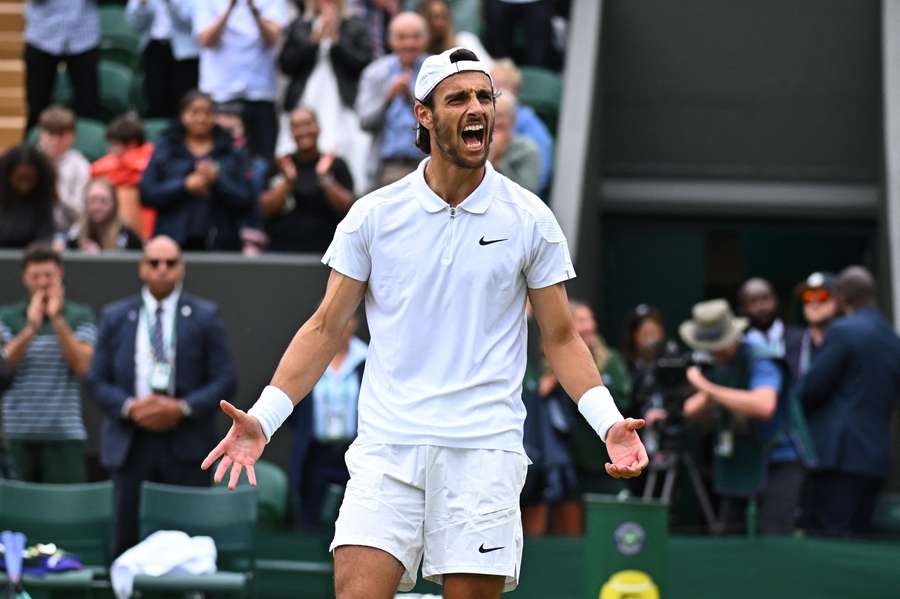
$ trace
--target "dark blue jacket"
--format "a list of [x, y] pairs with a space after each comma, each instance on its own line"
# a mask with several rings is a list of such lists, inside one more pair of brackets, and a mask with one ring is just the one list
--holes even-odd
[[[220, 400], [227, 399], [233, 394], [236, 384], [235, 370], [224, 327], [215, 304], [182, 292], [177, 308], [176, 335], [175, 396], [188, 402], [194, 413], [169, 433], [177, 456], [182, 460], [199, 462], [216, 443], [215, 414]], [[142, 299], [136, 295], [108, 305], [103, 310], [88, 381], [89, 392], [105, 413], [101, 451], [101, 463], [108, 468], [120, 468], [128, 456], [135, 425], [121, 416], [122, 403], [135, 394], [135, 346]]]
[[809, 425], [819, 457], [819, 468], [879, 478], [888, 477], [891, 436], [891, 414], [900, 394], [900, 339], [881, 315], [874, 308], [865, 308], [832, 323], [827, 331], [824, 343], [815, 355], [809, 371], [801, 382], [800, 393], [807, 413]]
[[140, 184], [140, 198], [143, 205], [157, 210], [154, 235], [165, 234], [183, 245], [188, 238], [202, 238], [206, 249], [215, 250], [236, 251], [241, 249], [239, 233], [240, 224], [255, 203], [247, 170], [248, 166], [243, 153], [233, 148], [231, 137], [217, 125], [214, 130], [214, 145], [209, 157], [218, 165], [218, 176], [207, 198], [192, 195], [185, 187], [185, 178], [193, 171], [198, 160], [187, 150], [184, 140], [184, 128], [177, 123], [164, 132], [155, 146], [153, 154]]

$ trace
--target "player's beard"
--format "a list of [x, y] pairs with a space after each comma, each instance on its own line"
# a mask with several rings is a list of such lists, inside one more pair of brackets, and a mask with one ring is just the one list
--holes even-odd
[[463, 141], [461, 135], [454, 124], [448, 122], [446, 123], [438, 116], [437, 111], [433, 111], [433, 127], [431, 131], [438, 149], [443, 157], [457, 167], [468, 169], [477, 169], [483, 167], [488, 158], [493, 128], [493, 122], [489, 120], [485, 123], [484, 142], [481, 155], [473, 160], [465, 159], [458, 150]]

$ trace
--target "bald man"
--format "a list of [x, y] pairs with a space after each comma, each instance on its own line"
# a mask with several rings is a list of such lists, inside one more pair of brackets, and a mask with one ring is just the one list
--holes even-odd
[[138, 542], [139, 491], [143, 481], [192, 486], [210, 486], [210, 476], [195, 466], [215, 440], [214, 413], [219, 401], [231, 397], [236, 386], [235, 371], [223, 324], [215, 304], [182, 291], [185, 271], [180, 248], [171, 238], [160, 236], [147, 242], [138, 270], [143, 286], [140, 293], [108, 305], [103, 310], [96, 348], [88, 379], [93, 398], [105, 413], [100, 462], [111, 472], [115, 487], [115, 550], [117, 555]]
[[413, 112], [413, 95], [412, 88], [425, 55], [427, 40], [427, 25], [419, 14], [411, 12], [401, 12], [391, 20], [388, 40], [392, 53], [375, 60], [362, 72], [355, 106], [363, 129], [372, 133], [375, 137], [373, 141], [370, 180], [381, 186], [392, 183], [413, 171], [425, 156], [415, 145], [415, 131], [417, 122]]
[[784, 355], [785, 347], [785, 326], [783, 322], [778, 316], [778, 299], [772, 286], [766, 279], [755, 277], [747, 280], [740, 288], [738, 295], [740, 312], [751, 321], [745, 336], [747, 340], [755, 345], [765, 347], [774, 355], [780, 357]]

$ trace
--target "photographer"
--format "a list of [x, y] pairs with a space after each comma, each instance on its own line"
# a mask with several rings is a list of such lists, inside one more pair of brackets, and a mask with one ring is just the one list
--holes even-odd
[[772, 449], [789, 423], [787, 418], [778, 418], [785, 410], [779, 409], [779, 395], [786, 407], [791, 398], [783, 392], [787, 381], [782, 368], [768, 349], [741, 338], [749, 320], [735, 317], [725, 299], [717, 299], [696, 304], [693, 309], [693, 318], [680, 326], [679, 333], [686, 344], [695, 350], [709, 352], [713, 358], [713, 366], [705, 373], [695, 366], [688, 368], [686, 376], [696, 392], [684, 402], [684, 415], [690, 419], [707, 419], [715, 428], [714, 477], [715, 490], [722, 498], [720, 517], [728, 532], [742, 530], [743, 515], [750, 499], [756, 497], [760, 504], [759, 528], [762, 533], [787, 534], [793, 530], [793, 517], [797, 505], [803, 470], [772, 468]]

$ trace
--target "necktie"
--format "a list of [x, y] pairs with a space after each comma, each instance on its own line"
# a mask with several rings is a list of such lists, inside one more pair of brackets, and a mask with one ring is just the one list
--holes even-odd
[[163, 329], [163, 309], [161, 305], [157, 307], [155, 314], [155, 319], [151, 333], [151, 339], [154, 356], [157, 362], [164, 362], [166, 359], [166, 354], [164, 346]]

